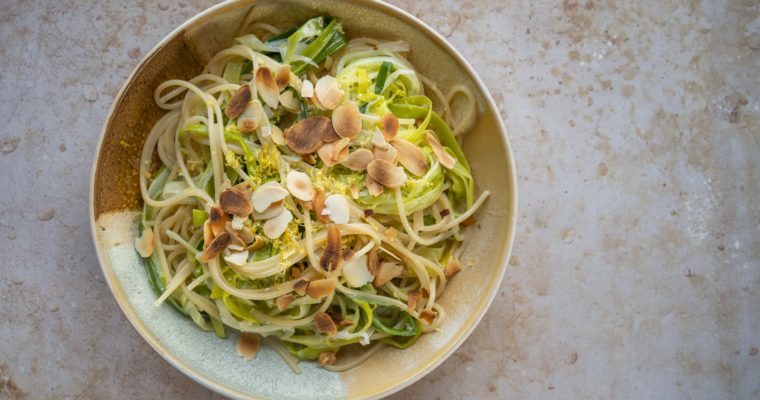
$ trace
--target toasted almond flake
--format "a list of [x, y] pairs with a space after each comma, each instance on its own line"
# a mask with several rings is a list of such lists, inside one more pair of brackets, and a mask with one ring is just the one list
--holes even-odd
[[323, 210], [328, 212], [329, 219], [338, 224], [344, 224], [349, 222], [350, 212], [349, 204], [345, 196], [338, 194], [332, 194], [325, 199], [325, 209]]
[[400, 163], [408, 170], [417, 176], [422, 176], [428, 171], [428, 166], [424, 154], [419, 147], [404, 139], [394, 139], [391, 144], [397, 151], [397, 157]]
[[321, 312], [316, 314], [314, 319], [316, 331], [325, 334], [329, 337], [331, 337], [337, 334], [337, 328], [334, 323], [330, 316], [327, 313]]
[[279, 98], [279, 89], [270, 69], [266, 67], [259, 67], [256, 72], [255, 77], [255, 81], [258, 92], [264, 102], [272, 109], [276, 109], [279, 103], [278, 96]]
[[150, 257], [154, 251], [155, 247], [154, 235], [152, 229], [144, 229], [140, 237], [136, 238], [134, 244], [135, 248], [142, 258], [146, 258]]
[[304, 80], [301, 87], [301, 96], [304, 98], [309, 98], [313, 97], [314, 93], [314, 86], [311, 81], [307, 80]]
[[238, 229], [233, 225], [232, 227], [240, 238], [244, 243], [248, 244], [252, 243], [255, 239], [255, 235], [247, 227], [243, 226], [242, 227]]
[[221, 207], [215, 206], [210, 208], [209, 215], [210, 227], [212, 232], [215, 237], [224, 232], [224, 228], [228, 218], [226, 214]]
[[228, 263], [239, 267], [245, 265], [248, 260], [249, 251], [244, 250], [243, 251], [237, 252], [224, 257], [225, 261]]
[[407, 311], [411, 313], [411, 312], [415, 310], [420, 294], [421, 293], [417, 290], [411, 290], [408, 295], [407, 307]]
[[371, 151], [367, 149], [359, 149], [354, 151], [349, 154], [346, 160], [341, 163], [343, 166], [354, 171], [362, 171], [366, 170], [367, 166], [374, 158], [374, 157]]
[[381, 287], [392, 280], [400, 275], [403, 270], [402, 266], [394, 262], [382, 262], [379, 267], [373, 283], [373, 286], [377, 288]]
[[294, 283], [294, 290], [297, 294], [301, 295], [305, 295], [307, 290], [310, 283], [310, 281], [305, 279], [300, 279]]
[[280, 128], [276, 125], [271, 125], [271, 138], [274, 143], [279, 146], [286, 145], [287, 145], [287, 143], [283, 132], [281, 128]]
[[388, 147], [388, 143], [385, 138], [381, 131], [377, 130], [375, 130], [373, 134], [373, 136], [371, 140], [371, 144], [375, 147], [381, 149], [385, 149]]
[[378, 159], [383, 160], [395, 165], [397, 157], [397, 149], [390, 145], [387, 145], [385, 148], [373, 147], [372, 151], [374, 159]]
[[359, 110], [356, 104], [352, 102], [348, 102], [341, 105], [334, 110], [332, 116], [332, 121], [333, 127], [336, 133], [343, 138], [353, 139], [358, 135], [362, 127], [362, 122]]
[[355, 257], [345, 264], [342, 269], [342, 274], [346, 281], [347, 285], [353, 288], [363, 287], [367, 283], [372, 281], [374, 277], [370, 272], [368, 266], [368, 255], [361, 255], [363, 256]]
[[302, 172], [293, 170], [288, 173], [286, 180], [286, 184], [287, 188], [294, 197], [302, 201], [313, 201], [316, 192], [309, 176]]
[[242, 230], [244, 226], [244, 223], [247, 219], [247, 217], [239, 217], [235, 215], [230, 223], [233, 229], [238, 230]]
[[344, 138], [334, 142], [324, 144], [317, 152], [320, 158], [328, 168], [344, 161], [348, 158], [350, 139]]
[[334, 292], [335, 288], [335, 280], [331, 279], [318, 279], [310, 282], [306, 292], [309, 297], [316, 299], [320, 299], [325, 297]]
[[262, 248], [266, 241], [263, 237], [256, 235], [254, 240], [248, 244], [245, 248], [246, 251], [252, 252]]
[[242, 85], [233, 95], [229, 102], [227, 104], [224, 111], [225, 114], [228, 118], [233, 119], [237, 118], [244, 110], [251, 99], [251, 93], [249, 85]]
[[279, 90], [281, 91], [289, 85], [291, 77], [291, 68], [290, 64], [282, 64], [277, 70], [274, 79], [276, 83]]
[[287, 294], [281, 296], [276, 299], [276, 305], [279, 311], [283, 311], [287, 309], [290, 304], [295, 300], [295, 297], [291, 294]]
[[[225, 225], [225, 230], [230, 236], [230, 246], [234, 246], [240, 249], [238, 250], [243, 250], [246, 244], [238, 235], [238, 231], [233, 228], [231, 222], [227, 222]], [[233, 247], [228, 247], [231, 249]]]
[[236, 348], [238, 355], [242, 357], [247, 361], [251, 360], [255, 358], [260, 348], [260, 338], [259, 334], [248, 332], [241, 333], [237, 343]]
[[446, 151], [437, 139], [431, 132], [426, 132], [426, 141], [430, 146], [434, 154], [441, 164], [445, 167], [451, 170], [455, 165], [457, 160], [450, 154]]
[[327, 117], [321, 116], [313, 116], [297, 123], [290, 127], [285, 133], [285, 137], [288, 148], [295, 153], [300, 155], [313, 153], [319, 149], [323, 144], [323, 142], [329, 142], [334, 141], [333, 136], [337, 139], [337, 135], [333, 130], [331, 121]]
[[210, 219], [207, 219], [204, 223], [203, 227], [204, 249], [204, 251], [213, 240], [214, 238], [213, 230], [212, 232], [211, 226]]
[[239, 116], [237, 120], [237, 126], [240, 132], [247, 133], [255, 131], [262, 123], [264, 118], [265, 118], [263, 109], [261, 103], [257, 100], [253, 100], [248, 103], [243, 111]]
[[201, 261], [206, 262], [218, 256], [230, 243], [231, 239], [229, 233], [223, 232], [216, 236], [211, 242], [201, 255]]
[[354, 183], [352, 183], [349, 188], [349, 190], [351, 194], [353, 199], [355, 200], [359, 198], [359, 186]]
[[323, 366], [330, 365], [334, 365], [336, 361], [336, 353], [332, 352], [324, 352], [319, 354], [318, 360], [319, 364]]
[[365, 186], [367, 187], [369, 194], [373, 196], [377, 196], [383, 193], [384, 189], [384, 187], [379, 183], [374, 180], [371, 176], [367, 175], [365, 179]]
[[263, 230], [264, 234], [270, 239], [275, 239], [280, 237], [284, 232], [287, 229], [288, 225], [293, 219], [292, 214], [289, 210], [286, 209], [281, 213], [277, 216], [268, 220], [264, 223]]
[[437, 315], [434, 311], [427, 309], [420, 311], [418, 319], [424, 321], [429, 325], [432, 324], [433, 320], [435, 319]]
[[319, 103], [327, 110], [333, 110], [339, 105], [342, 97], [342, 93], [336, 79], [329, 75], [325, 75], [318, 80], [314, 88], [314, 92]]
[[373, 180], [387, 188], [394, 188], [399, 187], [405, 183], [407, 179], [407, 177], [402, 168], [395, 166], [387, 161], [379, 159], [375, 159], [368, 165], [367, 170], [368, 174]]
[[220, 196], [219, 201], [221, 208], [226, 212], [240, 218], [244, 218], [251, 214], [253, 207], [251, 201], [251, 196], [252, 192], [250, 187], [247, 183], [243, 183], [223, 191]]
[[289, 195], [288, 191], [279, 183], [274, 181], [270, 181], [256, 188], [251, 197], [253, 209], [257, 212], [261, 213], [274, 203], [284, 199]]
[[381, 119], [382, 133], [386, 141], [392, 141], [396, 137], [399, 127], [399, 120], [394, 114], [390, 113], [386, 113]]
[[260, 213], [255, 210], [253, 211], [252, 216], [254, 220], [267, 220], [273, 218], [277, 216], [285, 210], [284, 205], [285, 201], [284, 199], [273, 203], [266, 209]]
[[325, 247], [319, 261], [320, 267], [325, 271], [331, 271], [335, 270], [339, 267], [342, 260], [341, 251], [341, 234], [339, 229], [334, 225], [329, 225]]
[[373, 247], [367, 255], [367, 265], [368, 271], [372, 276], [376, 276], [378, 272], [380, 264], [379, 260], [377, 247]]
[[446, 278], [450, 278], [460, 271], [461, 271], [462, 267], [461, 263], [455, 255], [452, 255], [449, 261], [444, 269], [444, 273]]
[[301, 105], [290, 90], [283, 92], [279, 94], [279, 100], [282, 105], [289, 111], [296, 113], [300, 111], [300, 107]]
[[325, 202], [326, 196], [325, 192], [321, 191], [317, 191], [314, 198], [313, 203], [313, 207], [317, 218], [320, 222], [325, 223], [329, 223], [329, 218], [325, 215], [323, 213], [325, 206]]

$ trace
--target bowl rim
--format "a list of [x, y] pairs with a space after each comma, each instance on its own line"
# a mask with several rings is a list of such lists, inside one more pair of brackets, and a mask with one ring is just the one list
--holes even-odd
[[[490, 307], [504, 279], [513, 247], [516, 228], [518, 200], [517, 178], [514, 157], [507, 132], [497, 106], [485, 84], [475, 70], [460, 52], [439, 33], [420, 19], [397, 6], [378, 0], [350, 0], [356, 5], [371, 8], [400, 19], [429, 38], [455, 59], [458, 64], [467, 72], [484, 100], [486, 109], [495, 115], [494, 119], [504, 144], [502, 150], [507, 159], [508, 171], [507, 181], [511, 183], [512, 191], [507, 195], [510, 207], [506, 210], [509, 218], [504, 255], [498, 266], [498, 284], [494, 285], [467, 328], [459, 331], [458, 337], [446, 344], [447, 348], [443, 354], [425, 367], [416, 370], [402, 381], [381, 392], [364, 398], [377, 399], [392, 395], [412, 385], [437, 368], [455, 352], [473, 332], [483, 318]], [[99, 265], [109, 289], [120, 308], [132, 326], [140, 335], [162, 358], [189, 378], [211, 390], [230, 397], [241, 399], [265, 399], [252, 394], [242, 392], [206, 377], [170, 352], [146, 331], [142, 323], [126, 299], [118, 296], [112, 278], [99, 242], [95, 212], [95, 182], [103, 144], [111, 121], [121, 99], [139, 71], [141, 71], [157, 52], [187, 28], [209, 16], [217, 14], [227, 8], [233, 9], [240, 5], [254, 3], [256, 0], [226, 0], [194, 15], [167, 34], [143, 56], [141, 60], [128, 76], [113, 100], [100, 132], [90, 173], [89, 206], [90, 231]]]

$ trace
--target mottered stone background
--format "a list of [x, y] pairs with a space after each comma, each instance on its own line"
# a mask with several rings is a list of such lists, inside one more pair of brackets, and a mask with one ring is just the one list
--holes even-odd
[[[498, 103], [515, 151], [520, 194], [517, 236], [509, 270], [495, 301], [476, 331], [443, 366], [392, 399], [507, 398], [627, 398], [752, 399], [760, 397], [760, 187], [760, 3], [750, 0], [544, 1], [428, 1], [392, 0], [445, 35], [475, 67]], [[141, 57], [175, 26], [211, 5], [211, 1], [2, 1], [0, 17], [0, 311], [0, 398], [19, 399], [160, 398], [219, 399], [165, 363], [133, 330], [110, 295], [98, 266], [90, 236], [87, 203], [90, 169], [99, 132], [113, 98]]]

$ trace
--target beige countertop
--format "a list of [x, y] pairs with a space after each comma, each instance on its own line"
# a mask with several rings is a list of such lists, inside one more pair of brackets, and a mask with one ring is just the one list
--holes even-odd
[[[753, 1], [427, 1], [393, 0], [448, 37], [478, 71], [499, 105], [515, 152], [520, 193], [517, 238], [506, 279], [486, 317], [462, 347], [437, 370], [393, 399], [526, 398], [752, 399], [760, 396], [760, 138], [760, 3]], [[219, 398], [169, 366], [132, 329], [110, 294], [99, 269], [90, 238], [87, 201], [90, 168], [100, 129], [115, 94], [143, 55], [168, 32], [212, 1], [3, 1], [0, 32], [0, 255], [0, 399]]]

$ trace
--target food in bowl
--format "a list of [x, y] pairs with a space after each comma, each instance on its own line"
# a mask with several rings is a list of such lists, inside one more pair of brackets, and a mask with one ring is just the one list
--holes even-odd
[[[477, 112], [474, 97], [465, 86], [455, 86], [446, 96], [406, 60], [407, 43], [358, 37], [348, 40], [338, 20], [317, 16], [296, 27], [282, 29], [263, 23], [244, 23], [235, 44], [212, 57], [201, 74], [189, 80], [169, 80], [156, 87], [155, 102], [168, 112], [156, 123], [146, 139], [140, 162], [140, 185], [144, 204], [136, 248], [144, 259], [148, 278], [158, 296], [155, 305], [169, 304], [192, 319], [197, 326], [224, 339], [229, 329], [241, 332], [237, 345], [240, 356], [254, 358], [261, 342], [273, 347], [296, 373], [299, 360], [316, 360], [327, 370], [342, 371], [360, 364], [386, 345], [404, 349], [445, 321], [445, 311], [437, 302], [449, 280], [463, 267], [458, 257], [467, 245], [468, 227], [490, 193], [484, 190], [476, 199], [474, 179], [459, 143]], [[464, 96], [469, 108], [457, 122], [448, 104], [455, 96]], [[343, 359], [341, 349], [349, 347], [362, 349], [361, 356]]]

